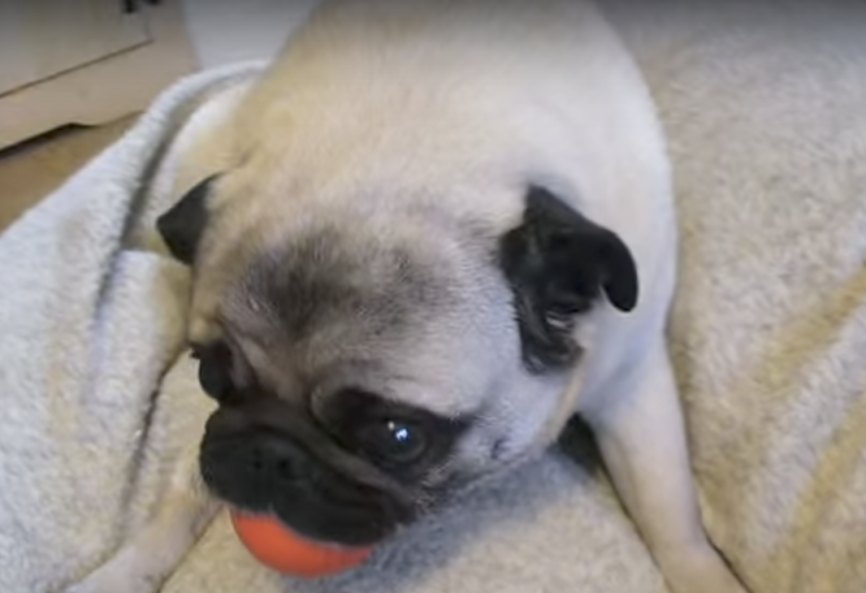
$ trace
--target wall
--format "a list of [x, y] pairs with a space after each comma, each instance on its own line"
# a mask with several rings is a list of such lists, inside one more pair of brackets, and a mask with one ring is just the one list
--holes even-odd
[[183, 0], [188, 29], [202, 67], [207, 68], [235, 61], [257, 58], [269, 57], [281, 47], [290, 32], [303, 21], [311, 8], [316, 4], [316, 0]]

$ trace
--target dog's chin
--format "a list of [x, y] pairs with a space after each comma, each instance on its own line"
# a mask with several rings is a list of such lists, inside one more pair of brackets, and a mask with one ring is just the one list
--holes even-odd
[[404, 521], [400, 521], [391, 513], [382, 508], [332, 504], [298, 497], [296, 493], [289, 493], [284, 497], [276, 497], [266, 502], [253, 500], [246, 496], [239, 497], [236, 492], [241, 489], [223, 486], [216, 487], [209, 484], [208, 487], [214, 496], [234, 511], [246, 514], [266, 514], [276, 519], [292, 531], [308, 539], [320, 542], [348, 546], [366, 546], [378, 543], [392, 535]]
[[389, 538], [401, 524], [379, 514], [357, 509], [333, 507], [317, 507], [310, 505], [276, 504], [272, 506], [260, 507], [234, 503], [227, 499], [221, 498], [234, 511], [246, 514], [265, 514], [274, 518], [291, 531], [310, 540], [349, 547], [370, 546]]

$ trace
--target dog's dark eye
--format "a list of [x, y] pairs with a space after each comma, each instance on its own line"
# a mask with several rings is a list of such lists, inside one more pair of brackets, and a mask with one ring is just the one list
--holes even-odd
[[364, 427], [358, 434], [359, 447], [377, 461], [388, 464], [406, 464], [414, 461], [421, 457], [427, 448], [427, 436], [424, 430], [415, 423], [397, 420], [382, 420]]
[[198, 376], [200, 385], [205, 392], [216, 400], [222, 400], [229, 394], [232, 388], [232, 354], [227, 345], [221, 342], [204, 346], [198, 345], [192, 345], [192, 356], [199, 360], [199, 369]]

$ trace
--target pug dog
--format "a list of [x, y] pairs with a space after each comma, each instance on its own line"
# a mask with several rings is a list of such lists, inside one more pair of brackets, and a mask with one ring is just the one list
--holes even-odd
[[179, 139], [174, 185], [182, 196], [156, 224], [171, 254], [192, 268], [193, 286], [188, 334], [203, 391], [217, 402], [200, 442], [193, 443], [153, 521], [71, 592], [80, 593], [151, 593], [161, 585], [221, 506], [269, 513], [306, 537], [354, 546], [379, 542], [462, 489], [548, 448], [573, 414], [580, 414], [592, 428], [615, 488], [674, 593], [743, 593], [744, 589], [706, 537], [697, 505], [680, 406], [664, 332], [676, 279], [676, 221], [664, 141], [647, 88], [630, 56], [596, 5], [581, 0], [328, 0], [319, 5], [260, 78], [245, 88], [223, 91], [197, 113]]

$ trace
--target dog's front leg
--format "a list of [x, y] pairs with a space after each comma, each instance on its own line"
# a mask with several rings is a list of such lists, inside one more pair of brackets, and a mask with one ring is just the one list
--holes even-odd
[[153, 517], [140, 532], [122, 546], [118, 552], [81, 582], [68, 589], [64, 593], [155, 593], [175, 569], [212, 520], [219, 506], [218, 502], [210, 496], [200, 478], [195, 451], [191, 450], [182, 460], [173, 476], [168, 492]]
[[598, 406], [586, 412], [586, 416], [596, 435], [605, 463], [620, 497], [647, 544], [656, 562], [674, 593], [744, 593], [744, 589], [707, 539], [699, 513], [690, 466], [682, 413], [666, 346], [660, 339], [639, 364], [618, 379], [610, 396]]

